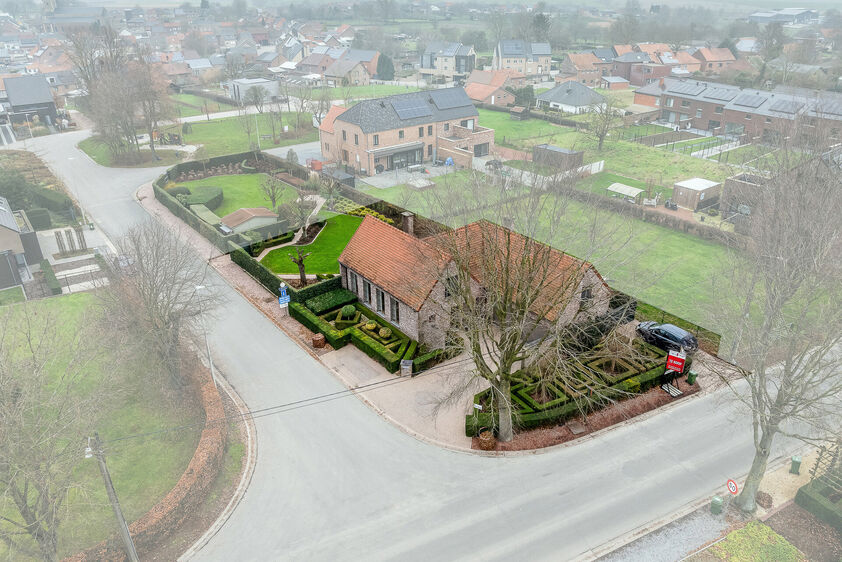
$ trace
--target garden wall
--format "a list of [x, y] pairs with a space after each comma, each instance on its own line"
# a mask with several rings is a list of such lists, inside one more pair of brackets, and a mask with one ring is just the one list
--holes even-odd
[[[204, 502], [207, 493], [219, 473], [226, 445], [227, 424], [212, 421], [222, 419], [225, 415], [220, 395], [209, 374], [203, 367], [194, 371], [191, 377], [192, 383], [204, 409], [206, 422], [193, 457], [176, 485], [168, 494], [143, 516], [128, 527], [139, 555], [142, 560], [167, 540], [177, 527]], [[121, 539], [115, 536], [69, 558], [65, 562], [97, 561], [101, 560], [120, 561], [127, 559]]]

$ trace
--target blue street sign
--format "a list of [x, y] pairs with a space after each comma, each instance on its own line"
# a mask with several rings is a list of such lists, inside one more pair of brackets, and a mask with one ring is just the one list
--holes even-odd
[[286, 287], [281, 287], [280, 289], [280, 293], [281, 297], [287, 297], [287, 292]]
[[288, 304], [290, 301], [290, 297], [287, 295], [283, 295], [278, 298], [279, 304], [280, 305]]

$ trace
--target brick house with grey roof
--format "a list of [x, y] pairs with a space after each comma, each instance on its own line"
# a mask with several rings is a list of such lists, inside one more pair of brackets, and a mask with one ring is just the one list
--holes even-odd
[[473, 156], [485, 156], [493, 149], [494, 131], [480, 126], [478, 112], [462, 87], [456, 87], [429, 91], [408, 93], [376, 99], [363, 100], [335, 116], [328, 127], [320, 127], [319, 133], [323, 159], [328, 162], [339, 162], [365, 176], [389, 170], [451, 158], [456, 166], [471, 168]]
[[551, 68], [551, 47], [549, 43], [531, 43], [520, 40], [501, 40], [495, 47], [492, 62], [492, 70], [499, 70], [508, 69], [515, 70], [527, 76], [544, 76], [549, 75]]

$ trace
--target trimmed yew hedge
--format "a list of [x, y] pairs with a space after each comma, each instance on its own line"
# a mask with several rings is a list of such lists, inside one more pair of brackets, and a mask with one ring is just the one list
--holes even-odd
[[795, 499], [795, 503], [811, 513], [821, 520], [835, 528], [838, 532], [842, 533], [842, 501], [834, 503], [825, 494], [831, 493], [831, 489], [825, 484], [818, 480], [814, 480], [798, 489]]
[[52, 295], [58, 295], [62, 294], [62, 288], [57, 278], [51, 265], [48, 260], [45, 259], [41, 261], [40, 266], [45, 278], [45, 282]]

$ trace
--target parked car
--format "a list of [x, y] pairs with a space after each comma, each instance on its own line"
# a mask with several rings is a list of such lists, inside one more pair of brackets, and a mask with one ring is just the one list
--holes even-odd
[[698, 342], [695, 336], [683, 329], [672, 324], [659, 324], [653, 321], [648, 321], [639, 323], [637, 330], [644, 341], [668, 351], [684, 349], [686, 352], [692, 354], [698, 349]]

